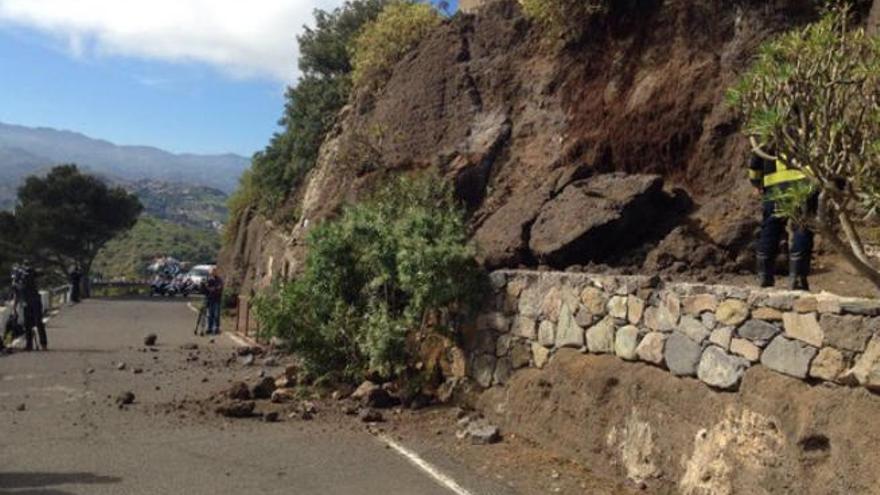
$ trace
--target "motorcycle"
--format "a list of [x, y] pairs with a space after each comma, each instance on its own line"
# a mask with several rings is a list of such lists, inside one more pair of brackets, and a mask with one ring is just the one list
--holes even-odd
[[156, 278], [151, 285], [151, 296], [174, 297], [179, 295], [185, 298], [198, 291], [198, 287], [190, 280], [182, 276], [178, 276], [173, 278]]
[[151, 284], [150, 296], [173, 297], [176, 293], [172, 279], [159, 278], [157, 277]]
[[188, 298], [193, 293], [197, 292], [198, 287], [188, 278], [181, 278], [175, 280], [174, 289], [177, 294], [181, 295], [185, 298]]

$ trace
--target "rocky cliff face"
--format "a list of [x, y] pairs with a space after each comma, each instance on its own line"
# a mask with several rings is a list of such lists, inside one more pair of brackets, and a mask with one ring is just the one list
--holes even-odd
[[309, 227], [335, 214], [343, 204], [361, 197], [390, 174], [433, 168], [452, 183], [470, 212], [473, 235], [484, 263], [491, 268], [545, 265], [561, 268], [596, 263], [640, 269], [734, 269], [746, 262], [757, 209], [744, 175], [749, 146], [738, 134], [738, 122], [724, 102], [724, 93], [748, 63], [759, 44], [773, 34], [803, 22], [813, 15], [807, 0], [749, 1], [741, 2], [706, 0], [621, 2], [607, 18], [583, 20], [589, 25], [588, 36], [576, 46], [556, 49], [522, 15], [515, 1], [502, 0], [484, 6], [474, 14], [459, 14], [439, 28], [399, 64], [379, 95], [356, 94], [321, 149], [319, 164], [286, 206], [299, 214], [296, 226], [280, 228], [257, 216], [238, 227], [237, 241], [221, 256], [226, 272], [246, 290], [268, 283], [274, 276], [295, 273], [305, 257], [304, 240]]

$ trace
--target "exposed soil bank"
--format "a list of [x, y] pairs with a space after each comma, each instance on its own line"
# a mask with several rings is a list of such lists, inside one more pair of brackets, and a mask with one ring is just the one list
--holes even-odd
[[775, 494], [779, 493], [828, 494], [880, 494], [879, 450], [880, 433], [867, 423], [880, 414], [880, 398], [863, 389], [811, 385], [755, 367], [748, 371], [737, 393], [719, 393], [690, 378], [675, 378], [664, 370], [640, 363], [625, 363], [614, 357], [585, 355], [573, 350], [560, 350], [543, 370], [529, 369], [515, 373], [506, 387], [487, 390], [478, 401], [480, 408], [506, 428], [593, 468], [597, 472], [628, 478], [647, 487], [649, 493], [718, 494]]

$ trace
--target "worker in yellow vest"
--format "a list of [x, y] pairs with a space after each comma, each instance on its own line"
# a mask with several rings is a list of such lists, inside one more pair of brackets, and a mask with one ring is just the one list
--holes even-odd
[[[754, 154], [749, 165], [749, 177], [751, 184], [759, 190], [763, 198], [763, 217], [761, 231], [757, 246], [757, 271], [761, 288], [774, 286], [775, 262], [781, 237], [786, 231], [787, 219], [776, 216], [776, 202], [772, 199], [775, 193], [786, 188], [799, 181], [808, 180], [801, 170], [788, 167], [783, 159], [770, 160]], [[789, 289], [809, 291], [808, 277], [810, 270], [814, 234], [804, 225], [793, 225], [793, 232], [789, 252]], [[816, 210], [815, 197], [806, 206], [812, 211]]]

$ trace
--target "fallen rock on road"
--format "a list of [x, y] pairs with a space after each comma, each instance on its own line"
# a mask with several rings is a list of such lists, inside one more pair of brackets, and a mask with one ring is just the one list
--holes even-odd
[[365, 408], [360, 410], [359, 417], [363, 422], [370, 423], [384, 422], [384, 417], [381, 412], [370, 408]]
[[472, 444], [477, 445], [485, 445], [497, 443], [501, 441], [500, 431], [498, 427], [490, 423], [486, 419], [480, 418], [473, 419], [465, 417], [459, 421], [459, 425], [465, 427], [455, 435], [460, 439], [469, 439]]
[[216, 413], [222, 416], [230, 418], [246, 418], [252, 416], [255, 408], [255, 403], [252, 401], [231, 401], [216, 408]]
[[270, 399], [276, 388], [275, 381], [273, 378], [266, 376], [261, 379], [251, 390], [251, 395], [256, 399]]
[[251, 399], [251, 394], [250, 390], [247, 385], [243, 382], [236, 382], [228, 389], [226, 394], [229, 399], [235, 400], [246, 401]]
[[135, 396], [130, 390], [119, 395], [116, 399], [116, 403], [120, 408], [126, 405], [129, 405], [133, 403], [135, 399]]

